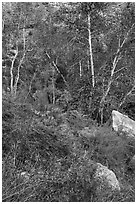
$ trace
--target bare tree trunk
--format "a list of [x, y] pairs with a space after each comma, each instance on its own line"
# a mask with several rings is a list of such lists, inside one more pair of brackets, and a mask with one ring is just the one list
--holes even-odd
[[14, 93], [16, 96], [18, 82], [19, 81], [20, 73], [20, 68], [23, 62], [25, 55], [26, 44], [25, 43], [25, 30], [23, 27], [23, 43], [24, 41], [23, 45], [24, 49], [23, 47], [23, 55], [22, 59], [21, 59], [19, 64], [18, 67], [17, 74], [15, 79], [14, 88]]
[[53, 60], [52, 61], [50, 56], [46, 51], [46, 54], [48, 57], [50, 61], [57, 71], [61, 76], [63, 80], [67, 87], [68, 87], [67, 81], [65, 79], [63, 75], [62, 75], [55, 62]]
[[88, 70], [90, 74], [90, 68], [89, 61], [89, 57], [87, 61], [88, 66]]
[[90, 13], [88, 13], [88, 36], [89, 46], [90, 60], [91, 69], [92, 79], [92, 86], [94, 89], [95, 83], [94, 69], [93, 58], [92, 48], [91, 35], [91, 24], [90, 20], [91, 22]]
[[32, 82], [33, 82], [36, 76], [36, 71], [33, 75], [32, 79], [31, 79], [28, 92], [24, 100], [24, 102], [25, 102], [27, 98], [31, 91], [32, 86]]
[[16, 43], [16, 48], [15, 55], [12, 61], [10, 69], [10, 77], [11, 75], [10, 84], [10, 88], [11, 94], [13, 97], [14, 93], [14, 86], [13, 81], [14, 83], [14, 78], [13, 74], [14, 64], [18, 54], [18, 46]]
[[127, 93], [121, 102], [119, 106], [119, 108], [123, 105], [126, 99], [132, 92], [133, 90], [134, 92], [135, 86], [136, 85], [134, 85], [131, 90]]
[[103, 112], [105, 101], [106, 98], [110, 90], [111, 86], [112, 83], [114, 79], [113, 78], [114, 72], [116, 68], [117, 64], [119, 61], [121, 57], [119, 53], [120, 49], [121, 48], [118, 48], [117, 53], [114, 59], [112, 67], [111, 74], [107, 87], [106, 92], [105, 90], [102, 98], [100, 102], [100, 110], [99, 110], [101, 117], [101, 125], [103, 122]]
[[99, 111], [101, 115], [101, 125], [103, 122], [103, 112], [105, 101], [106, 98], [110, 90], [112, 82], [113, 82], [114, 78], [114, 74], [118, 72], [119, 70], [115, 72], [116, 67], [118, 63], [121, 58], [121, 52], [120, 52], [126, 42], [127, 42], [129, 34], [131, 30], [134, 26], [133, 24], [132, 26], [126, 34], [126, 35], [122, 43], [120, 43], [120, 38], [118, 44], [118, 48], [114, 59], [113, 62], [112, 68], [111, 70], [111, 74], [107, 87], [106, 92], [105, 90], [102, 98], [100, 102], [100, 106]]
[[82, 64], [80, 60], [79, 62], [80, 74], [80, 79], [82, 76]]
[[53, 66], [52, 69], [52, 74], [53, 72], [52, 76], [52, 80], [53, 94], [53, 101], [52, 102], [54, 106], [55, 103], [55, 88], [54, 77], [54, 73], [55, 71]]

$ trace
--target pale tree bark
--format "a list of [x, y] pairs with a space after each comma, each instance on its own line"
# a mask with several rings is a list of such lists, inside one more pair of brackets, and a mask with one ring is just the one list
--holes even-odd
[[58, 68], [58, 67], [55, 62], [51, 59], [50, 55], [46, 52], [46, 54], [48, 57], [51, 63], [57, 71], [61, 76], [63, 80], [67, 87], [68, 87], [67, 81], [65, 80], [64, 76], [63, 76]]
[[54, 77], [55, 71], [53, 66], [52, 69], [52, 80], [53, 94], [53, 101], [52, 102], [54, 106], [55, 103], [55, 84]]
[[87, 61], [88, 72], [90, 73], [90, 66], [89, 59], [89, 55]]
[[17, 41], [16, 46], [15, 55], [12, 61], [10, 69], [10, 78], [11, 76], [10, 83], [10, 88], [11, 94], [13, 97], [14, 93], [14, 83], [13, 85], [14, 81], [14, 77], [13, 74], [14, 64], [18, 54], [18, 43]]
[[129, 92], [127, 92], [127, 93], [124, 97], [119, 106], [119, 108], [123, 105], [129, 95], [133, 94], [132, 93], [135, 89], [135, 84]]
[[115, 57], [113, 61], [111, 72], [110, 79], [109, 79], [106, 91], [104, 91], [104, 93], [100, 102], [99, 113], [100, 111], [101, 119], [101, 125], [103, 122], [103, 111], [106, 98], [110, 90], [112, 82], [114, 81], [114, 77], [115, 73], [116, 73], [120, 70], [116, 71], [115, 72], [118, 63], [122, 56], [121, 55], [121, 50], [126, 42], [127, 42], [129, 34], [134, 25], [133, 25], [126, 34], [124, 39], [122, 43], [120, 43], [120, 39], [119, 37], [118, 47]]
[[120, 51], [120, 47], [119, 47], [116, 54], [115, 58], [114, 58], [112, 67], [111, 72], [110, 79], [109, 79], [106, 91], [105, 90], [102, 98], [100, 102], [100, 110], [99, 111], [101, 115], [100, 114], [101, 118], [101, 124], [103, 124], [103, 112], [105, 100], [110, 90], [111, 86], [112, 83], [114, 79], [113, 78], [114, 72], [118, 63], [121, 58], [119, 51]]
[[90, 13], [88, 13], [88, 37], [89, 47], [90, 61], [91, 68], [92, 80], [92, 86], [94, 89], [95, 83], [94, 68], [93, 57], [92, 47], [91, 36], [91, 20]]
[[82, 76], [82, 64], [80, 60], [79, 63], [79, 68], [80, 72], [79, 70], [80, 74], [80, 79]]
[[25, 34], [25, 30], [23, 27], [23, 54], [22, 59], [21, 59], [19, 64], [18, 67], [17, 74], [15, 79], [14, 88], [14, 93], [16, 97], [17, 87], [20, 75], [20, 68], [22, 64], [25, 57], [26, 51], [26, 43]]

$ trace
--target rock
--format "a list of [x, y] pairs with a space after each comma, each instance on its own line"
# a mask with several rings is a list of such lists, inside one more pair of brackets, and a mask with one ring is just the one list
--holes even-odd
[[96, 191], [96, 196], [98, 199], [98, 201], [102, 201], [104, 199], [108, 196], [113, 195], [115, 193], [120, 191], [120, 185], [118, 181], [114, 172], [110, 170], [105, 166], [101, 165], [103, 164], [97, 163], [97, 167], [93, 177], [94, 179], [95, 184], [96, 188], [95, 193]]
[[113, 123], [112, 125], [114, 130], [118, 132], [121, 131], [119, 132], [124, 132], [128, 135], [127, 136], [134, 138], [132, 137], [135, 137], [135, 121], [134, 121], [127, 116], [120, 113], [120, 112], [113, 110], [112, 113], [112, 117]]

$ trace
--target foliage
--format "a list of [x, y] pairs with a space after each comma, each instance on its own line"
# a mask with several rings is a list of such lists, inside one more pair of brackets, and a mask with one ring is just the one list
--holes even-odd
[[[105, 197], [103, 201], [128, 201], [134, 201], [134, 170], [130, 165], [130, 161], [135, 152], [134, 141], [130, 141], [123, 139], [124, 137], [113, 132], [109, 125], [112, 110], [116, 109], [134, 119], [135, 115], [135, 95], [134, 91], [135, 71], [135, 33], [134, 29], [135, 19], [135, 6], [133, 2], [110, 2], [106, 3], [92, 2], [62, 2], [21, 2], [4, 2], [2, 6], [2, 98], [3, 115], [2, 113], [3, 167], [3, 201], [6, 202], [76, 202], [92, 202], [101, 201], [96, 196], [96, 189], [92, 177], [96, 168], [96, 162], [99, 162], [114, 171], [121, 185], [121, 193], [111, 197]], [[95, 85], [93, 88], [93, 74], [91, 69], [94, 68]], [[89, 43], [92, 45], [92, 53], [90, 52]], [[93, 60], [93, 67], [91, 65], [91, 56]], [[88, 23], [91, 27], [89, 31]], [[90, 22], [87, 20], [90, 16]], [[89, 32], [91, 39], [90, 43]]]
[[[17, 84], [18, 88], [14, 87], [20, 91], [25, 88], [28, 93], [33, 95], [38, 90], [47, 92], [47, 97], [50, 98], [49, 103], [55, 102], [58, 97], [58, 90], [64, 91], [64, 89], [72, 94], [73, 101], [75, 105], [87, 114], [93, 115], [99, 121], [100, 115], [99, 110], [101, 100], [107, 88], [109, 81], [111, 68], [116, 56], [116, 53], [119, 48], [119, 43], [125, 42], [120, 51], [120, 57], [111, 85], [109, 93], [104, 102], [104, 122], [109, 119], [105, 113], [108, 108], [108, 114], [114, 109], [119, 109], [118, 105], [123, 99], [127, 93], [127, 90], [131, 90], [134, 85], [134, 27], [134, 3], [45, 3], [3, 3], [3, 87], [5, 91], [10, 89]], [[89, 11], [92, 16], [92, 29], [91, 33], [93, 54], [93, 59], [95, 70], [95, 86], [93, 90], [92, 83], [91, 68], [89, 62], [89, 51], [87, 25], [87, 14]], [[77, 90], [80, 90], [79, 93], [77, 96]], [[17, 77], [18, 79], [16, 84]]]
[[[110, 129], [110, 127], [98, 127], [85, 115], [75, 110], [71, 110], [64, 114], [59, 108], [53, 106], [48, 108], [45, 115], [39, 112], [34, 111], [28, 104], [20, 105], [15, 101], [10, 102], [10, 97], [3, 103], [3, 189], [3, 201], [10, 202], [39, 202], [37, 201], [52, 202], [54, 201], [59, 202], [72, 202], [76, 201], [80, 202], [89, 201], [100, 201], [96, 196], [96, 189], [92, 177], [94, 174], [96, 167], [96, 162], [101, 162], [102, 164], [107, 166], [115, 172], [123, 187], [120, 195], [115, 195], [111, 198], [107, 197], [103, 200], [109, 201], [113, 199], [115, 201], [120, 201], [124, 199], [124, 201], [134, 200], [133, 190], [134, 188], [134, 181], [132, 181], [134, 172], [132, 169], [128, 170], [128, 162], [134, 154], [134, 144], [124, 140]], [[128, 192], [128, 196], [124, 198], [124, 197]]]

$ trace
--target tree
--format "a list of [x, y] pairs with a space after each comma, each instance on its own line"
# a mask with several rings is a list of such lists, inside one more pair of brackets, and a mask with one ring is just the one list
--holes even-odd
[[[112, 23], [112, 27], [114, 30], [112, 29], [112, 32], [115, 32], [116, 38], [118, 43], [116, 52], [115, 53], [113, 58], [112, 59], [112, 65], [111, 72], [107, 87], [104, 93], [100, 102], [101, 124], [102, 122], [103, 124], [103, 110], [106, 98], [107, 97], [111, 87], [111, 84], [116, 80], [115, 75], [116, 77], [118, 73], [122, 71], [121, 70], [125, 69], [127, 65], [125, 63], [122, 68], [118, 69], [117, 68], [118, 63], [124, 59], [125, 59], [126, 55], [126, 45], [129, 44], [129, 40], [131, 40], [131, 35], [134, 40], [134, 36], [132, 35], [134, 32], [134, 22], [133, 18], [131, 24], [128, 24], [128, 26], [127, 27], [127, 22], [123, 18], [123, 13], [127, 15], [131, 16], [131, 13], [125, 11], [129, 5], [124, 4], [121, 4], [121, 7], [118, 13], [115, 13], [117, 10], [116, 8], [113, 15], [115, 16], [113, 18], [119, 19], [120, 21], [121, 22], [116, 22], [117, 28], [114, 28], [115, 24], [114, 26]], [[133, 5], [131, 4], [132, 9], [133, 9]], [[123, 25], [122, 28], [121, 30], [121, 25]], [[117, 5], [115, 5], [116, 7], [117, 8]], [[122, 14], [120, 13], [123, 12]], [[124, 9], [123, 7], [124, 5]], [[134, 88], [134, 85], [133, 86]]]
[[[63, 91], [67, 89], [78, 106], [82, 106], [82, 110], [88, 113], [98, 114], [102, 122], [105, 112], [108, 108], [108, 114], [113, 108], [117, 108], [119, 103], [122, 103], [134, 85], [134, 56], [134, 3], [107, 3], [81, 2], [75, 3], [42, 3], [3, 3], [3, 84], [8, 90], [10, 86], [11, 93], [17, 97], [19, 92], [23, 89], [27, 92], [25, 99], [31, 95], [33, 99], [33, 94], [37, 91], [47, 92], [47, 97], [56, 105], [56, 100], [59, 96], [59, 89]], [[128, 91], [124, 87], [126, 82]]]

